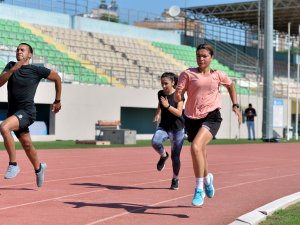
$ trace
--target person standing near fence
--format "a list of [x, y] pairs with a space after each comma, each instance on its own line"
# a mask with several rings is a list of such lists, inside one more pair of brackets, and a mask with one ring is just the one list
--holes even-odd
[[252, 133], [252, 138], [254, 141], [256, 137], [255, 136], [255, 127], [254, 118], [257, 116], [255, 108], [253, 108], [251, 103], [249, 103], [248, 108], [245, 109], [245, 113], [247, 126], [248, 132], [248, 140], [251, 140], [251, 135]]
[[39, 83], [42, 78], [55, 82], [55, 100], [52, 106], [52, 111], [55, 113], [59, 112], [61, 108], [61, 78], [56, 72], [44, 67], [32, 65], [29, 63], [33, 55], [33, 49], [28, 43], [20, 43], [16, 50], [16, 56], [17, 62], [12, 61], [7, 64], [0, 76], [0, 87], [7, 83], [8, 103], [8, 109], [7, 118], [0, 124], [0, 131], [4, 140], [4, 144], [9, 157], [9, 164], [6, 172], [4, 178], [8, 179], [16, 177], [20, 170], [16, 160], [16, 151], [14, 139], [11, 133], [13, 131], [20, 142], [35, 171], [36, 179], [36, 183], [38, 187], [42, 187], [44, 180], [44, 174], [47, 166], [46, 163], [41, 163], [38, 158], [37, 152], [33, 145], [29, 131], [29, 127], [36, 119], [36, 110], [34, 102], [34, 97]]
[[164, 149], [163, 142], [170, 138], [171, 146], [171, 155], [173, 171], [173, 175], [171, 183], [171, 189], [176, 190], [179, 188], [179, 177], [178, 179], [181, 164], [180, 159], [180, 155], [184, 140], [185, 133], [184, 130], [184, 122], [182, 114], [183, 112], [183, 105], [184, 99], [182, 99], [176, 103], [174, 99], [175, 88], [177, 83], [177, 77], [174, 73], [168, 72], [164, 72], [161, 77], [161, 83], [163, 90], [158, 91], [158, 101], [159, 101], [157, 109], [156, 114], [153, 120], [155, 123], [159, 122], [158, 127], [153, 136], [152, 141], [152, 146], [160, 156], [160, 158], [157, 164], [157, 170], [160, 171], [164, 170], [166, 160], [169, 158], [169, 153]]
[[196, 180], [194, 196], [192, 201], [192, 205], [197, 206], [203, 205], [205, 196], [211, 198], [215, 195], [215, 190], [213, 184], [213, 174], [208, 172], [208, 166], [206, 146], [216, 135], [220, 127], [222, 119], [220, 113], [221, 105], [221, 100], [220, 85], [226, 86], [232, 102], [232, 110], [237, 116], [239, 125], [241, 124], [242, 118], [239, 108], [235, 86], [231, 79], [222, 71], [214, 70], [210, 68], [210, 63], [212, 62], [214, 54], [214, 49], [208, 44], [200, 44], [196, 50], [197, 68], [190, 68], [184, 71], [180, 74], [175, 94], [175, 101], [180, 102], [183, 98], [184, 94], [187, 93], [187, 100], [184, 111], [185, 127], [188, 137], [188, 141], [191, 142], [191, 153], [194, 173]]

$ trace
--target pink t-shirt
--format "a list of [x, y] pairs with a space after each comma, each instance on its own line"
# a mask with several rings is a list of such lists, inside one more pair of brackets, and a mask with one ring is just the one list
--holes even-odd
[[205, 117], [209, 112], [213, 111], [218, 108], [221, 108], [222, 104], [220, 89], [220, 85], [228, 86], [232, 84], [232, 80], [222, 71], [216, 70], [211, 70], [211, 74], [207, 76], [202, 75], [199, 73], [197, 68], [191, 68], [182, 72], [179, 77], [177, 87], [177, 91], [182, 91], [182, 95], [187, 91], [187, 99], [184, 112], [186, 116], [192, 119], [200, 119]]

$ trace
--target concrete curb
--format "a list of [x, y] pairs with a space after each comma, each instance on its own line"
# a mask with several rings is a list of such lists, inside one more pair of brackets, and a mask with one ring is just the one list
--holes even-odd
[[298, 192], [291, 195], [283, 197], [256, 209], [239, 217], [233, 222], [228, 225], [258, 225], [258, 224], [266, 219], [266, 217], [272, 215], [275, 211], [286, 208], [287, 207], [298, 202], [300, 202], [300, 192]]

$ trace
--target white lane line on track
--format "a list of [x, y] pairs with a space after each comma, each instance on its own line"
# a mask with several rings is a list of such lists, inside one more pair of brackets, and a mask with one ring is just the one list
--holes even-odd
[[[250, 164], [259, 162], [257, 160], [253, 160], [249, 161], [241, 161], [233, 163], [221, 162], [223, 163], [210, 163], [210, 167], [215, 166], [234, 165], [244, 165], [250, 163]], [[51, 169], [51, 172], [56, 171], [75, 170], [82, 169], [95, 168], [99, 168], [100, 171], [102, 167], [101, 168], [98, 164], [93, 166], [86, 166], [69, 168], [53, 169]], [[107, 176], [111, 175], [115, 175], [118, 173], [111, 173], [113, 174], [96, 175], [79, 177], [69, 178], [62, 179], [50, 180], [45, 181], [45, 183], [61, 181], [62, 180], [68, 180], [86, 178], [90, 177]], [[4, 188], [20, 186], [31, 184], [35, 184], [35, 182], [25, 182], [27, 183], [22, 183], [4, 186], [0, 186], [0, 188]], [[139, 163], [131, 164], [127, 167], [132, 167], [132, 165], [145, 165], [149, 164], [153, 165], [152, 161], [148, 163]], [[28, 170], [24, 171], [20, 171], [19, 175], [31, 173], [29, 174], [33, 174], [32, 170]], [[107, 167], [114, 167], [117, 165], [108, 165], [108, 164], [104, 166]], [[292, 162], [300, 162], [300, 160], [292, 160]], [[145, 171], [146, 170], [140, 172], [147, 172], [152, 171], [154, 170], [149, 170]], [[271, 167], [267, 167], [263, 168], [261, 167], [257, 169], [262, 169], [269, 168]], [[189, 168], [193, 166], [191, 166], [186, 166], [183, 168]], [[173, 169], [170, 167], [165, 169], [170, 170]], [[4, 174], [0, 173], [0, 175], [4, 176]], [[278, 160], [281, 161], [287, 161], [285, 160]], [[49, 168], [46, 170], [49, 171]], [[222, 171], [220, 174], [223, 173]], [[100, 165], [103, 166], [103, 165], [104, 164]], [[118, 166], [120, 166], [119, 163]], [[137, 172], [135, 171], [134, 171], [132, 172]]]
[[[113, 167], [120, 166], [119, 162], [118, 164], [114, 164], [108, 163], [106, 162], [105, 164], [101, 164], [101, 166], [97, 165], [85, 166], [78, 167], [74, 167], [70, 168], [71, 167], [55, 169], [53, 167], [51, 170], [47, 169], [47, 171], [51, 171], [52, 172], [57, 171], [76, 170], [80, 169], [97, 168], [101, 169], [104, 165], [105, 168], [110, 167], [115, 168]], [[261, 162], [266, 162], [266, 160], [264, 159], [262, 160], [254, 160], [248, 161], [250, 160], [245, 161], [241, 161], [233, 163], [227, 163], [229, 162], [225, 160], [220, 163], [212, 163], [208, 164], [211, 166], [215, 166], [234, 165], [240, 165], [251, 164]], [[143, 166], [148, 165], [153, 165], [153, 162], [139, 163], [129, 163], [128, 161], [128, 164], [120, 165], [123, 167], [132, 167], [132, 165], [138, 166], [139, 165]], [[29, 170], [22, 171], [18, 174], [22, 175], [23, 174], [31, 174], [33, 173], [31, 169]], [[286, 159], [277, 159], [279, 160], [275, 160], [279, 163], [283, 161], [287, 161]], [[300, 162], [300, 160], [295, 160], [290, 160], [287, 162], [291, 163], [292, 162]], [[191, 162], [188, 160], [181, 160], [182, 163], [187, 162], [185, 161]], [[4, 173], [0, 173], [0, 176], [4, 176]], [[273, 162], [274, 162], [274, 160], [270, 160]], [[31, 184], [29, 183], [24, 183], [27, 184]], [[190, 167], [186, 167], [184, 168], [188, 168]]]
[[[45, 181], [45, 183], [47, 183], [63, 181], [71, 180], [82, 179], [96, 177], [112, 176], [117, 175], [129, 174], [138, 173], [147, 172], [151, 172], [154, 170], [152, 169], [150, 170], [141, 170], [133, 171], [119, 172], [103, 174], [84, 176], [76, 177], [66, 178], [51, 180]], [[2, 188], [4, 188], [19, 186], [23, 186], [25, 184], [36, 184], [33, 182], [29, 183], [26, 183], [16, 184], [4, 186], [0, 186], [0, 190]]]
[[[92, 191], [84, 192], [68, 195], [61, 196], [37, 201], [14, 205], [9, 206], [0, 208], [0, 212], [8, 209], [16, 208], [24, 206], [32, 205], [55, 200], [83, 195], [93, 193], [107, 191], [110, 189], [103, 189], [101, 190], [96, 190]], [[281, 176], [279, 176], [262, 179], [254, 180], [246, 182], [236, 184], [222, 187], [221, 188], [217, 188], [216, 190], [220, 190], [241, 186], [258, 182], [268, 181], [269, 180], [280, 179], [288, 177], [296, 176], [300, 175], [300, 173], [294, 173], [296, 174], [292, 174]], [[186, 195], [179, 197], [166, 200], [153, 204], [144, 207], [149, 207], [157, 205], [164, 203], [169, 202], [188, 197], [192, 196], [194, 194], [188, 194], [190, 195]], [[163, 180], [149, 182], [139, 183], [132, 185], [127, 185], [130, 186], [135, 186], [144, 185], [148, 184], [162, 182], [170, 179], [165, 179]], [[123, 215], [127, 215], [138, 210], [133, 210], [135, 211], [131, 211], [124, 213], [118, 214], [108, 218], [112, 219]], [[103, 218], [105, 219], [101, 219], [101, 222], [109, 219]], [[142, 208], [137, 209], [141, 211]], [[98, 219], [96, 223], [100, 223], [98, 221]], [[92, 222], [93, 225], [96, 222]]]
[[[83, 179], [97, 177], [111, 176], [118, 175], [135, 173], [148, 172], [153, 172], [153, 169], [149, 169], [151, 170], [141, 170], [133, 171], [119, 172], [103, 174], [93, 175], [85, 176], [73, 177], [57, 179], [50, 180], [46, 180], [45, 183], [50, 183], [55, 182], [66, 181], [70, 180]], [[242, 169], [238, 169], [238, 173], [239, 172], [244, 172], [260, 170], [265, 169], [272, 169], [275, 167], [271, 166], [267, 166], [269, 167], [259, 167], [241, 170]], [[0, 190], [4, 188], [8, 188], [20, 186], [35, 184], [35, 182], [28, 182], [24, 183], [21, 183], [3, 186], [0, 186]], [[237, 172], [236, 168], [232, 170], [228, 170], [221, 172], [217, 172], [213, 174], [220, 174], [233, 173]], [[285, 166], [281, 166], [281, 168], [284, 167], [293, 167], [296, 165], [289, 165]], [[183, 168], [190, 168], [193, 166], [186, 166]], [[166, 170], [172, 170], [172, 168], [166, 168]], [[232, 164], [233, 163], [229, 164], [232, 165]]]
[[[9, 209], [14, 208], [30, 205], [37, 204], [49, 201], [62, 199], [65, 198], [73, 197], [87, 194], [101, 192], [111, 190], [109, 189], [103, 189], [99, 190], [96, 190], [92, 191], [84, 192], [68, 195], [61, 196], [47, 199], [45, 199], [37, 201], [25, 203], [22, 204], [9, 206], [5, 207], [1, 207], [0, 210], [0, 211]], [[129, 186], [136, 186], [149, 184], [154, 183], [163, 182], [167, 180], [169, 181], [169, 179], [166, 179], [162, 180], [149, 182], [139, 183]]]

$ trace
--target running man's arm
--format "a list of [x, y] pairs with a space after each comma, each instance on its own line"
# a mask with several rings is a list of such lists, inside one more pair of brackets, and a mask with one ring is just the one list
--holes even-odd
[[0, 80], [0, 87], [1, 87], [6, 83], [13, 73], [10, 69], [9, 71], [4, 71], [1, 73]]
[[5, 70], [1, 73], [0, 78], [0, 87], [1, 87], [7, 82], [14, 72], [18, 70], [24, 63], [24, 60], [17, 62], [14, 66], [7, 71]]
[[57, 72], [56, 72], [52, 70], [47, 78], [47, 79], [54, 82], [55, 84], [55, 90], [56, 92], [55, 97], [55, 101], [53, 102], [52, 111], [55, 113], [59, 112], [59, 111], [61, 108], [61, 92], [62, 90], [61, 79]]

